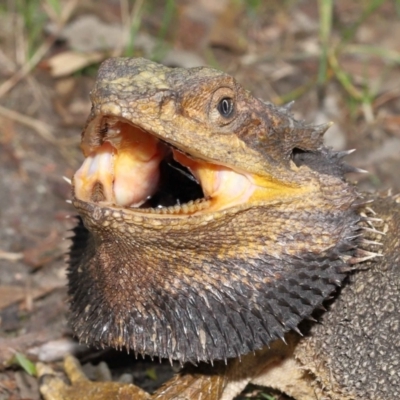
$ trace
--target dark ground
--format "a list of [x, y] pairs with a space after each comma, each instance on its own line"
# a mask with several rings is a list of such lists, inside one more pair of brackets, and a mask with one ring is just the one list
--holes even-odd
[[[319, 28], [328, 26], [319, 13], [317, 1], [155, 1], [103, 1], [100, 10], [95, 0], [67, 1], [4, 1], [0, 2], [0, 399], [38, 399], [37, 382], [19, 367], [8, 367], [16, 350], [33, 361], [40, 359], [60, 368], [59, 361], [67, 350], [77, 353], [86, 361], [108, 360], [114, 375], [119, 378], [123, 372], [130, 372], [124, 377], [150, 389], [169, 374], [169, 368], [146, 362], [125, 368], [131, 357], [115, 362], [116, 354], [89, 350], [74, 343], [67, 325], [66, 283], [64, 255], [69, 245], [68, 231], [73, 225], [74, 210], [66, 201], [70, 195], [69, 185], [61, 177], [71, 177], [82, 161], [79, 146], [80, 132], [90, 108], [88, 96], [99, 61], [111, 55], [141, 55], [174, 66], [210, 65], [228, 71], [259, 97], [282, 104], [295, 98], [294, 113], [309, 122], [336, 122], [327, 135], [327, 144], [340, 149], [357, 148], [350, 161], [353, 165], [368, 170], [369, 174], [353, 176], [362, 190], [372, 191], [392, 189], [397, 192], [400, 187], [400, 3], [393, 1], [334, 1], [331, 33], [325, 43]], [[257, 399], [267, 398], [266, 391], [250, 388], [247, 395]], [[324, 49], [329, 53], [327, 69], [322, 69]], [[51, 4], [59, 5], [61, 9], [51, 8]], [[277, 393], [274, 399], [284, 399]]]

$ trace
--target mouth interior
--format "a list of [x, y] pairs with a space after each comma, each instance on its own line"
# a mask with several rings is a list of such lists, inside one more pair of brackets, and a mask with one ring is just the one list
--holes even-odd
[[144, 203], [139, 207], [144, 210], [149, 208], [161, 210], [165, 208], [177, 208], [185, 204], [190, 204], [209, 201], [205, 197], [201, 186], [188, 168], [185, 167], [174, 160], [171, 152], [163, 159], [159, 165], [159, 183], [157, 189], [153, 195], [148, 197]]
[[197, 159], [141, 129], [123, 120], [112, 117], [102, 116], [92, 121], [85, 130], [82, 141], [82, 148], [86, 159], [74, 176], [74, 190], [76, 199], [112, 206], [134, 209], [140, 212], [148, 212], [160, 214], [189, 214], [226, 208], [247, 201], [255, 192], [257, 188], [250, 175], [242, 174], [224, 166]]

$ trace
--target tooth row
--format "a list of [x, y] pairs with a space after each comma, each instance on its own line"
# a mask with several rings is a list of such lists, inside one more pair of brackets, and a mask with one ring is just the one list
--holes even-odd
[[175, 206], [153, 208], [137, 209], [139, 211], [148, 213], [165, 214], [188, 214], [200, 211], [205, 209], [210, 206], [210, 201], [207, 199], [199, 199], [195, 200], [192, 200], [187, 203], [174, 205]]

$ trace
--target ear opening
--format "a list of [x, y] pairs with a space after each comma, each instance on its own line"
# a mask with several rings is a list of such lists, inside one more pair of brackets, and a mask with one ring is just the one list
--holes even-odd
[[308, 151], [298, 148], [294, 148], [291, 153], [290, 156], [291, 160], [294, 162], [297, 167], [299, 167], [305, 164], [307, 164], [307, 154], [311, 153], [312, 152]]

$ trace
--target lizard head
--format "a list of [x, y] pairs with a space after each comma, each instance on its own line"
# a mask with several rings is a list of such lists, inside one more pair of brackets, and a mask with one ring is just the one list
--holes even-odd
[[76, 230], [70, 254], [69, 279], [72, 326], [81, 340], [97, 345], [133, 349], [136, 353], [194, 362], [236, 357], [262, 347], [293, 329], [329, 296], [343, 280], [350, 265], [360, 260], [358, 215], [355, 189], [345, 181], [344, 174], [352, 169], [340, 160], [344, 156], [323, 147], [322, 136], [329, 125], [315, 127], [295, 120], [286, 107], [279, 108], [254, 97], [227, 74], [208, 68], [172, 69], [141, 59], [119, 58], [103, 62], [91, 95], [93, 107], [82, 136], [82, 149], [86, 159], [73, 178], [73, 202], [82, 219]]

